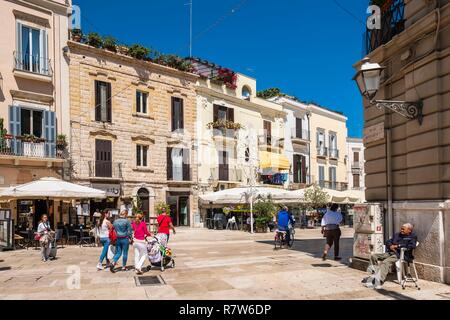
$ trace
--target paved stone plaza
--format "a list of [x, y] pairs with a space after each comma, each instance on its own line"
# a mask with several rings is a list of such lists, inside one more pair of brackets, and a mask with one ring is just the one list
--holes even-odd
[[[33, 249], [0, 253], [0, 299], [119, 299], [123, 300], [146, 299], [154, 300], [171, 299], [305, 299], [446, 299], [450, 299], [450, 286], [421, 280], [422, 291], [418, 291], [412, 287], [404, 290], [396, 283], [388, 282], [383, 289], [378, 291], [365, 288], [359, 283], [366, 273], [346, 267], [351, 253], [353, 229], [347, 229], [343, 231], [344, 238], [341, 243], [343, 262], [330, 261], [324, 262], [319, 257], [324, 242], [319, 230], [297, 230], [297, 240], [293, 249], [274, 251], [272, 242], [273, 234], [259, 234], [253, 235], [237, 231], [216, 231], [201, 229], [178, 229], [178, 233], [170, 239], [176, 262], [176, 268], [166, 270], [162, 275], [166, 285], [147, 287], [136, 287], [134, 271], [111, 273], [107, 271], [96, 271], [96, 264], [101, 248], [70, 246], [58, 250], [58, 260], [45, 263], [40, 261], [39, 252]], [[77, 290], [69, 290], [66, 283], [69, 276], [67, 266], [79, 266], [81, 270], [81, 288]], [[161, 275], [160, 270], [152, 270], [145, 275]], [[129, 265], [133, 265], [134, 255], [130, 249]]]

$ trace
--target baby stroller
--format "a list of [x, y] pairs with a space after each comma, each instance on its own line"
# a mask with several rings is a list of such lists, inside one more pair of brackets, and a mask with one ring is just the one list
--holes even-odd
[[167, 245], [167, 234], [158, 234], [154, 237], [150, 239], [147, 245], [148, 255], [150, 264], [150, 268], [153, 267], [160, 267], [162, 272], [167, 267], [174, 268], [175, 266], [175, 262], [172, 256], [171, 249]]

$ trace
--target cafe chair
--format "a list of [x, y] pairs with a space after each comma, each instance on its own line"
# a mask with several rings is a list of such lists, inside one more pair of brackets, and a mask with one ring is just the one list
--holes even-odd
[[228, 222], [226, 228], [227, 229], [233, 230], [233, 229], [237, 230], [238, 228], [236, 220], [236, 217], [232, 216], [234, 217], [228, 219]]
[[58, 229], [56, 230], [55, 239], [56, 246], [58, 249], [58, 242], [60, 242], [61, 246], [61, 248], [64, 248], [63, 238], [64, 230], [62, 229]]
[[[421, 290], [420, 285], [419, 287], [418, 280], [419, 280], [417, 271], [414, 260], [414, 258], [412, 262], [408, 262], [404, 259], [405, 253], [408, 250], [405, 248], [401, 248], [400, 259], [395, 263], [397, 274], [398, 279], [401, 286], [404, 291], [408, 282], [413, 282], [417, 290]], [[414, 271], [414, 278], [411, 274], [411, 269], [415, 270]], [[419, 245], [419, 242], [416, 243], [416, 249]], [[414, 255], [414, 250], [412, 251], [413, 255]]]
[[70, 235], [69, 228], [67, 227], [64, 228], [65, 232], [66, 240], [66, 245], [69, 245], [72, 240], [73, 242], [71, 243], [76, 244], [78, 241], [78, 237], [75, 235]]
[[[83, 229], [81, 226], [80, 228], [80, 236], [78, 244], [79, 244], [81, 248], [84, 244], [87, 245], [91, 246], [93, 242], [92, 241], [92, 236], [90, 236], [90, 234], [89, 230]], [[86, 236], [85, 237], [85, 232], [88, 235]]]

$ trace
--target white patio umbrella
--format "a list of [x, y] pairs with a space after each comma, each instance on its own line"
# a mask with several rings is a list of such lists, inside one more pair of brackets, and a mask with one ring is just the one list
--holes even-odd
[[[359, 194], [353, 191], [339, 191], [325, 188], [321, 189], [328, 194], [328, 201], [331, 202], [341, 204], [348, 204], [357, 203], [361, 202], [362, 194]], [[289, 192], [284, 196], [287, 199], [284, 201], [291, 203], [299, 203], [304, 202], [305, 192], [308, 188], [304, 189], [301, 189]], [[311, 188], [313, 187], [308, 187]]]
[[91, 198], [106, 198], [106, 194], [104, 191], [71, 183], [52, 177], [48, 177], [18, 186], [8, 188], [0, 192], [0, 198], [6, 199], [8, 200], [20, 198], [33, 199], [54, 199], [65, 200]]
[[265, 198], [271, 197], [274, 202], [279, 202], [283, 203], [287, 199], [286, 197], [288, 194], [286, 190], [261, 186], [256, 186], [252, 187], [238, 188], [228, 189], [212, 193], [199, 196], [201, 202], [205, 204], [243, 204], [248, 203], [251, 196], [253, 195], [253, 199], [256, 199], [260, 197]]

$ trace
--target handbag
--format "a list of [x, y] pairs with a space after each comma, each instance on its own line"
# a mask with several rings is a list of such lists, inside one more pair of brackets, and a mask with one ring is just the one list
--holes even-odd
[[41, 239], [42, 235], [40, 233], [36, 233], [34, 239], [35, 241], [39, 241]]
[[109, 237], [111, 244], [115, 244], [117, 240], [117, 234], [113, 226], [109, 231]]

